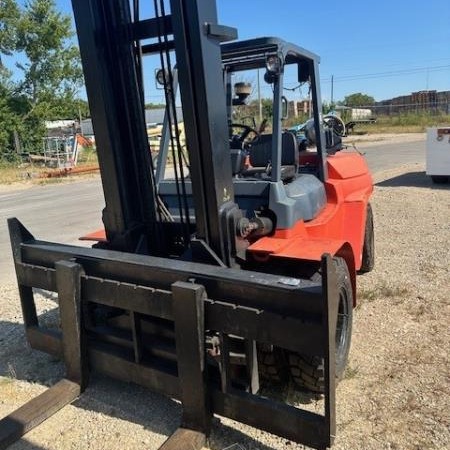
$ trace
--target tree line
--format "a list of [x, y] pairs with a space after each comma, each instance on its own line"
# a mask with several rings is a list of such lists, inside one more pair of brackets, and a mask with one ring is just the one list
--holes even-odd
[[75, 40], [70, 17], [57, 11], [54, 0], [28, 0], [24, 5], [15, 0], [0, 0], [0, 160], [14, 160], [19, 152], [40, 151], [42, 138], [45, 134], [44, 122], [48, 120], [84, 118], [89, 114], [87, 102], [78, 98], [78, 93], [84, 82], [79, 53]]

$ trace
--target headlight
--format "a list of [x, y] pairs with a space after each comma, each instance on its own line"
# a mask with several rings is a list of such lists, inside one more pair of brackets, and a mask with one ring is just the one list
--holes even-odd
[[279, 56], [277, 55], [269, 55], [266, 60], [266, 65], [267, 71], [272, 73], [275, 74], [279, 74], [281, 69], [281, 60]]
[[169, 75], [167, 69], [165, 72], [163, 69], [159, 69], [156, 73], [156, 81], [160, 86], [164, 86], [164, 81], [168, 82], [169, 80]]

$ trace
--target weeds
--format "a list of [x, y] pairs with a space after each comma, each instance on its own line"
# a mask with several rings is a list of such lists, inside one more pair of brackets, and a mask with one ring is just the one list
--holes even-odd
[[354, 367], [352, 367], [349, 363], [345, 369], [345, 371], [343, 377], [344, 379], [348, 380], [356, 378], [358, 376], [359, 372], [358, 368]]
[[358, 294], [358, 298], [361, 300], [365, 300], [369, 302], [375, 301], [379, 298], [402, 298], [408, 294], [409, 294], [409, 289], [403, 286], [390, 285], [384, 281], [378, 285], [371, 289], [361, 289]]
[[10, 384], [13, 383], [14, 379], [12, 377], [6, 376], [0, 376], [0, 386], [5, 386]]
[[7, 366], [8, 368], [8, 375], [7, 377], [11, 379], [16, 379], [17, 377], [17, 375], [14, 366], [10, 363], [8, 362]]
[[363, 124], [357, 126], [357, 134], [372, 133], [404, 133], [425, 132], [427, 127], [443, 125], [450, 123], [450, 115], [437, 114], [437, 115], [414, 113], [406, 114], [391, 116], [378, 116], [376, 123], [370, 124]]
[[[61, 178], [57, 177], [51, 178], [39, 178], [51, 170], [40, 163], [30, 163], [10, 162], [0, 159], [0, 185], [8, 185], [16, 182], [25, 181], [32, 181], [37, 184], [41, 185], [52, 184], [61, 182]], [[97, 164], [98, 162], [97, 154], [95, 148], [85, 148], [80, 154], [78, 161], [77, 167], [91, 166]]]

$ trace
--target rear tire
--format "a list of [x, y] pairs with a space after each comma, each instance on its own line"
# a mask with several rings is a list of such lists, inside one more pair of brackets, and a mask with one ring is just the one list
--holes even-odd
[[[353, 309], [353, 294], [350, 276], [347, 264], [343, 258], [336, 256], [333, 260], [337, 276], [338, 289], [339, 295], [339, 305], [336, 332], [336, 379], [341, 380], [347, 363], [351, 340]], [[307, 390], [320, 393], [324, 393], [324, 363], [323, 358], [316, 356], [308, 356], [303, 354], [287, 351], [291, 377], [295, 385], [302, 390]]]
[[361, 267], [358, 273], [367, 273], [373, 270], [375, 262], [375, 255], [374, 234], [373, 215], [372, 208], [370, 203], [368, 203], [367, 208], [363, 249]]
[[263, 382], [264, 381], [271, 385], [278, 385], [287, 384], [289, 377], [289, 371], [284, 350], [277, 347], [269, 348], [263, 345], [258, 345], [258, 354], [257, 352], [259, 374]]

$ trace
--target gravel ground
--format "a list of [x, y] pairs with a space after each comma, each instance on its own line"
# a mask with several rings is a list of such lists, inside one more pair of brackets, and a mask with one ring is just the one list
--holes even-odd
[[[349, 365], [346, 374], [337, 391], [337, 414], [338, 430], [335, 449], [347, 450], [416, 449], [450, 449], [449, 358], [450, 336], [449, 291], [450, 185], [438, 187], [431, 184], [422, 165], [413, 165], [376, 174], [373, 207], [375, 216], [377, 261], [374, 272], [358, 277], [359, 303], [354, 318], [354, 331]], [[95, 375], [82, 397], [56, 414], [13, 446], [11, 450], [40, 449], [58, 450], [67, 449], [156, 449], [179, 424], [180, 404], [135, 386], [121, 383]], [[46, 354], [31, 350], [24, 339], [19, 303], [15, 285], [1, 286], [0, 330], [0, 416], [5, 415], [55, 382], [64, 374], [62, 364]], [[304, 447], [226, 419], [214, 424], [209, 446], [212, 450], [300, 449]], [[40, 295], [38, 307], [48, 324], [56, 326], [55, 298]], [[305, 398], [291, 392], [283, 393], [290, 402], [305, 403]], [[309, 408], [318, 408], [321, 403], [312, 401]]]

